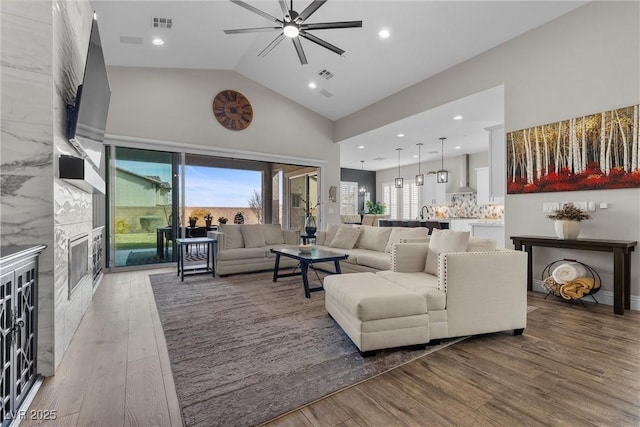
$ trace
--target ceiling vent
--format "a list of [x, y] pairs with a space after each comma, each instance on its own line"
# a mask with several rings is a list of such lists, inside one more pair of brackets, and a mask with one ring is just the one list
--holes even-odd
[[430, 151], [428, 152], [426, 153], [428, 154], [432, 154], [430, 155], [439, 154], [441, 153], [438, 151]]
[[328, 98], [332, 97], [333, 95], [333, 94], [323, 89], [319, 91], [320, 94]]
[[142, 44], [142, 39], [141, 37], [129, 36], [120, 36], [120, 42], [123, 44]]
[[325, 69], [324, 69], [318, 73], [319, 76], [327, 80], [330, 80], [332, 77], [333, 79], [334, 74], [329, 71]]
[[171, 29], [172, 27], [172, 19], [170, 18], [166, 18], [152, 17], [152, 27], [155, 28], [162, 28]]
[[371, 159], [373, 160], [385, 160], [385, 158], [383, 157], [377, 157], [375, 158]]

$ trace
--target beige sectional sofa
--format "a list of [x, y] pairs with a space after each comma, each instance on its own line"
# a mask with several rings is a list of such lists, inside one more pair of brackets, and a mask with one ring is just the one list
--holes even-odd
[[325, 303], [328, 312], [363, 353], [385, 348], [413, 345], [423, 345], [437, 339], [513, 330], [515, 334], [521, 334], [526, 326], [527, 304], [527, 255], [522, 251], [495, 250], [495, 243], [484, 239], [468, 238], [464, 249], [440, 248], [432, 243], [399, 243], [392, 247], [392, 268], [387, 271], [328, 276], [324, 279]]
[[[208, 237], [217, 239], [217, 247], [215, 257], [216, 273], [222, 275], [273, 269], [276, 256], [269, 251], [274, 248], [297, 246], [300, 242], [300, 232], [291, 230], [283, 230], [279, 224], [221, 224], [216, 231], [208, 231]], [[295, 260], [283, 257], [280, 262], [281, 267], [293, 267], [298, 264]]]
[[[361, 225], [329, 224], [326, 231], [317, 231], [316, 246], [321, 249], [348, 255], [348, 259], [341, 262], [342, 273], [367, 272], [374, 272], [391, 269], [391, 250], [394, 243], [418, 240], [423, 242], [428, 236], [428, 228], [381, 227]], [[329, 271], [333, 271], [330, 266], [326, 266]], [[340, 238], [344, 234], [344, 238]]]

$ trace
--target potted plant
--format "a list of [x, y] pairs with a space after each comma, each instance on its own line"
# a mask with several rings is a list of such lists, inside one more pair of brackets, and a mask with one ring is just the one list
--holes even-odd
[[370, 200], [367, 200], [366, 205], [367, 209], [367, 213], [372, 214], [384, 214], [385, 209], [386, 207], [384, 203], [380, 202], [374, 202]]
[[234, 219], [234, 224], [244, 224], [244, 212], [240, 211], [239, 211], [235, 214]]
[[207, 228], [211, 228], [212, 220], [212, 216], [210, 212], [207, 212], [204, 216], [205, 221], [206, 225]]
[[555, 220], [554, 225], [556, 233], [560, 239], [576, 239], [580, 232], [580, 222], [591, 219], [591, 216], [585, 211], [575, 206], [571, 203], [566, 203], [562, 208], [557, 210], [553, 214], [546, 216], [550, 219]]
[[189, 216], [188, 222], [189, 220], [189, 226], [193, 228], [196, 227], [196, 224], [198, 220], [198, 217], [194, 216]]
[[219, 217], [218, 220], [219, 224], [226, 224], [228, 222], [228, 218], [227, 218], [223, 216]]

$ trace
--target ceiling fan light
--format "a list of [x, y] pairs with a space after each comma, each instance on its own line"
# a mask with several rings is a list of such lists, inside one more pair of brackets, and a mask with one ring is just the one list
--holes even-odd
[[284, 26], [283, 31], [284, 35], [290, 38], [294, 38], [298, 36], [299, 34], [299, 30], [298, 26], [293, 23], [289, 23]]

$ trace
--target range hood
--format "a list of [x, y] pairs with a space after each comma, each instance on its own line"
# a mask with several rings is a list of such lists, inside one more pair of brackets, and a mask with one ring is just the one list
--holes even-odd
[[469, 186], [469, 154], [465, 154], [460, 156], [459, 175], [459, 187], [451, 194], [472, 194], [477, 191]]
[[78, 188], [89, 193], [101, 193], [105, 195], [106, 187], [104, 180], [87, 159], [66, 155], [60, 155], [58, 164], [59, 174], [59, 178], [63, 179]]

